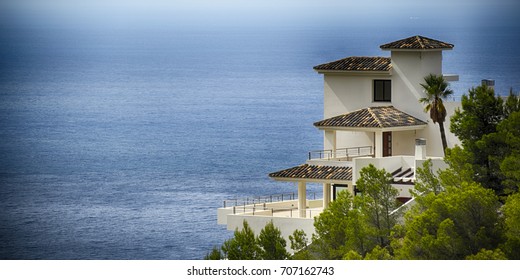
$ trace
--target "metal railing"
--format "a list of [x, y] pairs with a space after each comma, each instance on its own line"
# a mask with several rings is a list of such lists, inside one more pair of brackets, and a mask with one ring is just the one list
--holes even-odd
[[[228, 199], [223, 201], [223, 207], [225, 208], [234, 206], [234, 207], [260, 204], [286, 201], [295, 200], [299, 197], [295, 192], [289, 193], [277, 194], [261, 196], [248, 197], [244, 198]], [[311, 198], [315, 200], [316, 198], [316, 192], [307, 193], [307, 198]]]
[[[233, 214], [246, 214], [254, 216], [269, 216], [274, 217], [276, 212], [281, 217], [299, 218], [300, 210], [296, 207], [267, 207], [265, 203], [263, 204], [252, 205], [238, 206], [233, 206]], [[324, 209], [305, 209], [305, 218], [312, 218], [320, 214]]]
[[343, 159], [349, 160], [355, 157], [366, 156], [373, 156], [373, 146], [364, 146], [360, 147], [342, 148], [334, 150], [322, 150], [310, 151], [308, 154], [308, 160], [317, 159], [331, 160], [336, 159]]

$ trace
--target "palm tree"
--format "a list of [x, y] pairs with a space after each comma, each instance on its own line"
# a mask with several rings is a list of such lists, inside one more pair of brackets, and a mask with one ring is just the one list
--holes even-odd
[[446, 110], [443, 103], [443, 99], [448, 98], [453, 92], [449, 87], [448, 83], [444, 79], [442, 75], [430, 74], [424, 78], [425, 83], [421, 85], [425, 91], [426, 97], [422, 98], [418, 101], [426, 105], [424, 109], [425, 112], [430, 112], [430, 117], [434, 123], [438, 123], [440, 131], [444, 154], [447, 148], [447, 143], [444, 126], [443, 124], [446, 118], [447, 114]]

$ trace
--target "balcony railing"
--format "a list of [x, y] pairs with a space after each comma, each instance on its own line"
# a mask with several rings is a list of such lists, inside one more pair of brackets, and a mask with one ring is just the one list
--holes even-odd
[[300, 211], [297, 207], [269, 207], [264, 204], [256, 204], [258, 205], [237, 206], [233, 206], [233, 215], [242, 214], [254, 216], [261, 216], [280, 217], [299, 218], [301, 211], [305, 211], [305, 217], [311, 219], [316, 216], [323, 212], [323, 208], [308, 208]]
[[[242, 206], [252, 205], [266, 203], [280, 202], [294, 200], [298, 199], [298, 194], [294, 193], [277, 194], [261, 196], [249, 197], [244, 198], [228, 199], [223, 201], [223, 207]], [[316, 199], [316, 192], [310, 192], [306, 194], [308, 199]]]
[[369, 156], [373, 156], [373, 146], [363, 146], [361, 147], [342, 148], [334, 150], [324, 150], [310, 151], [308, 154], [308, 159], [310, 160], [314, 159], [329, 160], [345, 160], [350, 161], [353, 157]]

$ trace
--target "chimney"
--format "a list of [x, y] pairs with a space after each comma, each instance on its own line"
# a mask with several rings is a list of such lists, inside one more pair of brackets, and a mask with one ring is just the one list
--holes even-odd
[[487, 79], [483, 79], [482, 81], [482, 85], [485, 85], [494, 90], [495, 82], [495, 80]]
[[419, 139], [415, 139], [415, 159], [418, 160], [425, 160], [426, 158], [426, 139], [422, 138], [417, 138]]

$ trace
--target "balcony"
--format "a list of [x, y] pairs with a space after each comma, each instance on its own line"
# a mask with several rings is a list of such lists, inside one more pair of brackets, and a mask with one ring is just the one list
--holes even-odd
[[267, 222], [272, 221], [281, 231], [283, 236], [287, 238], [297, 229], [303, 229], [310, 237], [314, 231], [314, 218], [323, 212], [323, 199], [316, 199], [316, 193], [311, 193], [307, 194], [305, 202], [306, 206], [303, 210], [298, 208], [298, 196], [294, 193], [272, 195], [239, 199], [230, 199], [223, 202], [223, 207], [218, 209], [217, 214], [217, 222], [222, 225], [226, 225], [228, 230], [242, 229], [243, 221], [247, 221], [250, 227], [258, 234], [263, 228]]
[[[300, 211], [298, 208], [298, 199], [290, 199], [289, 200], [269, 202], [270, 201], [249, 204], [235, 205], [222, 208], [220, 209], [226, 209], [228, 213], [233, 215], [258, 216], [283, 217], [292, 218], [300, 218]], [[314, 199], [307, 200], [307, 208], [301, 211], [306, 211], [305, 218], [311, 219], [320, 214], [323, 210], [323, 200], [319, 199], [320, 200], [315, 199], [315, 194], [313, 194]], [[224, 202], [225, 205], [229, 205], [229, 203]], [[292, 194], [293, 198], [294, 198], [294, 194]]]
[[[230, 215], [257, 216], [285, 217], [292, 218], [299, 218], [298, 199], [298, 195], [294, 193], [285, 193], [283, 194], [279, 194], [264, 196], [260, 196], [238, 199], [229, 199], [223, 201], [223, 208], [218, 208], [218, 214], [219, 224], [225, 224], [225, 216]], [[307, 196], [306, 209], [301, 211], [306, 211], [306, 218], [313, 218], [323, 211], [323, 200], [319, 199], [316, 199], [316, 193], [309, 193]]]
[[331, 150], [324, 150], [310, 151], [308, 154], [308, 160], [322, 160], [343, 161], [352, 161], [353, 158], [367, 156], [374, 157], [373, 146], [363, 146], [361, 147], [342, 148], [334, 150], [330, 149]]

